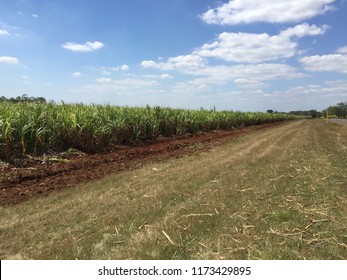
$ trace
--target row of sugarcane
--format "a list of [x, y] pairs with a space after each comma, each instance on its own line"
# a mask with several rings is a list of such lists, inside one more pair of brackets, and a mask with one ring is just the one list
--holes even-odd
[[52, 151], [62, 151], [71, 148], [86, 152], [96, 152], [118, 144], [134, 144], [163, 137], [168, 137], [190, 133], [204, 132], [216, 130], [229, 130], [246, 126], [289, 120], [294, 117], [286, 114], [250, 113], [227, 111], [174, 109], [159, 107], [122, 107], [107, 105], [95, 105], [46, 103], [42, 104], [34, 103], [20, 103], [0, 102], [0, 159], [7, 161], [13, 157], [28, 154], [37, 155]]

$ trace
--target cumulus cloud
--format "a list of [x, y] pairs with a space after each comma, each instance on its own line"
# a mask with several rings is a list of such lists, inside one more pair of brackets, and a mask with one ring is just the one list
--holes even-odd
[[111, 70], [116, 71], [127, 71], [131, 68], [126, 64], [123, 64], [123, 65], [110, 68]]
[[84, 86], [80, 88], [70, 90], [73, 92], [95, 92], [104, 93], [127, 92], [132, 92], [136, 90], [152, 89], [158, 86], [160, 84], [155, 80], [147, 80], [130, 78], [121, 80], [114, 80], [106, 78], [97, 78], [97, 84], [92, 84]]
[[120, 65], [120, 69], [123, 71], [128, 71], [129, 70], [129, 66], [125, 64], [121, 66]]
[[[293, 73], [294, 68], [284, 67], [283, 64], [260, 64], [274, 60], [293, 57], [297, 52], [297, 44], [294, 39], [295, 37], [300, 38], [306, 36], [312, 36], [324, 34], [329, 27], [325, 25], [320, 27], [304, 23], [294, 27], [283, 30], [278, 35], [270, 36], [269, 34], [231, 33], [225, 32], [220, 34], [215, 42], [205, 44], [201, 47], [196, 49], [190, 54], [171, 57], [166, 60], [161, 59], [157, 62], [152, 60], [148, 60], [142, 61], [141, 66], [144, 68], [150, 68], [164, 70], [174, 70], [189, 74], [213, 76], [217, 79], [213, 72], [215, 71], [221, 77], [231, 75], [231, 77], [236, 76], [232, 73], [235, 69], [241, 73], [246, 69], [252, 71], [255, 69], [261, 69], [266, 71], [268, 67], [273, 71], [276, 71], [275, 75], [279, 73], [283, 75], [282, 68], [289, 70], [289, 74]], [[247, 66], [243, 65], [239, 66], [210, 66], [206, 58], [218, 58], [230, 62], [259, 64], [256, 66]], [[260, 83], [249, 82], [249, 84], [256, 84], [260, 85]], [[228, 72], [225, 76], [223, 72]], [[260, 75], [260, 73], [255, 74]]]
[[141, 62], [141, 66], [145, 68], [158, 68], [158, 66], [156, 62], [152, 60], [146, 60]]
[[329, 92], [339, 94], [343, 96], [347, 96], [347, 80], [336, 80], [332, 81], [329, 81], [325, 82], [325, 89], [329, 89]]
[[271, 92], [265, 93], [262, 97], [268, 97], [274, 100], [280, 100], [284, 103], [291, 104], [296, 103], [296, 108], [291, 108], [291, 110], [300, 108], [300, 104], [305, 106], [303, 108], [311, 106], [313, 104], [315, 104], [316, 108], [326, 108], [327, 104], [335, 104], [344, 100], [347, 96], [347, 80], [331, 80], [333, 81], [328, 81], [321, 84], [316, 84], [302, 85], [294, 87], [284, 90], [279, 90]]
[[15, 57], [3, 56], [1, 57], [0, 58], [0, 63], [14, 64], [18, 64], [19, 62], [18, 58]]
[[10, 35], [11, 34], [7, 31], [3, 29], [0, 29], [0, 36]]
[[310, 25], [306, 23], [302, 23], [304, 24], [296, 25], [295, 27], [289, 28], [280, 32], [279, 36], [285, 38], [290, 38], [294, 36], [300, 38], [306, 36], [312, 36], [321, 35], [325, 33], [329, 27], [328, 25], [324, 25], [320, 27], [318, 27], [315, 25]]
[[62, 45], [63, 48], [74, 52], [90, 52], [95, 51], [104, 47], [104, 44], [101, 42], [96, 41], [94, 42], [87, 42], [83, 44], [79, 44], [71, 42], [68, 42]]
[[154, 68], [164, 70], [180, 70], [184, 71], [186, 70], [190, 71], [199, 69], [205, 66], [206, 62], [205, 61], [201, 56], [197, 55], [181, 55], [183, 56], [178, 56], [169, 58], [166, 62], [161, 62], [157, 63], [151, 60], [142, 61], [141, 66], [145, 68]]
[[[185, 81], [176, 83], [172, 88], [176, 90], [205, 91], [211, 89], [216, 86], [232, 83], [239, 88], [256, 91], [269, 87], [268, 81], [285, 80], [303, 78], [308, 76], [295, 67], [282, 63], [269, 63], [272, 61], [292, 57], [299, 53], [296, 38], [301, 38], [305, 36], [312, 36], [321, 35], [325, 33], [329, 27], [325, 25], [321, 26], [311, 25], [304, 23], [285, 29], [272, 36], [266, 33], [261, 34], [239, 33], [231, 33], [225, 32], [220, 34], [214, 42], [205, 44], [199, 48], [195, 49], [191, 54], [172, 57], [165, 59], [161, 58], [156, 61], [152, 60], [146, 60], [142, 61], [141, 66], [147, 69], [158, 69], [164, 71], [175, 71], [193, 76], [195, 78]], [[208, 58], [216, 58], [238, 64], [211, 64]]]
[[244, 64], [229, 66], [220, 65], [218, 66], [210, 66], [200, 70], [196, 74], [204, 75], [210, 77], [210, 81], [214, 83], [223, 83], [231, 81], [236, 81], [236, 85], [244, 87], [253, 87], [258, 84], [261, 87], [265, 86], [264, 81], [279, 80], [285, 80], [305, 77], [305, 75], [297, 71], [297, 69], [291, 66], [284, 64], [266, 64]]
[[204, 57], [210, 57], [219, 58], [227, 61], [238, 62], [256, 63], [273, 60], [281, 58], [288, 58], [294, 56], [296, 52], [297, 44], [292, 38], [295, 37], [311, 36], [324, 34], [328, 27], [325, 25], [321, 27], [305, 23], [282, 31], [277, 35], [271, 36], [265, 33], [260, 34], [240, 33], [222, 33], [218, 36], [217, 40], [209, 44], [205, 44], [200, 48], [195, 50], [193, 53]]
[[256, 79], [248, 78], [238, 78], [233, 81], [235, 85], [236, 85], [241, 88], [256, 89], [264, 88], [268, 86], [267, 84], [263, 82]]
[[110, 78], [98, 78], [96, 81], [99, 83], [103, 84], [104, 83], [111, 83], [112, 81], [112, 79]]
[[78, 78], [82, 76], [83, 75], [79, 72], [76, 72], [72, 73], [72, 75], [73, 77]]
[[108, 75], [108, 76], [112, 74], [111, 72], [104, 70], [102, 71], [102, 75]]
[[347, 73], [347, 54], [330, 54], [326, 55], [321, 55], [308, 56], [304, 57], [299, 60], [302, 64], [305, 70], [309, 71], [318, 72], [336, 72]]
[[227, 3], [222, 4], [216, 8], [207, 10], [208, 11], [201, 15], [202, 20], [209, 24], [214, 24], [231, 25], [243, 23], [263, 22], [276, 23], [280, 23], [297, 22], [312, 18], [318, 15], [321, 15], [335, 8], [332, 4], [336, 0], [261, 0], [263, 1], [255, 0], [231, 0]]
[[268, 86], [264, 81], [293, 79], [298, 78], [302, 78], [306, 76], [290, 65], [273, 63], [253, 64], [225, 65], [210, 65], [198, 55], [191, 55], [189, 56], [184, 56], [172, 57], [164, 61], [157, 62], [153, 61], [142, 61], [142, 67], [147, 68], [166, 70], [175, 70], [182, 73], [200, 77], [194, 79], [186, 82], [181, 82], [176, 84], [176, 88], [185, 88], [206, 89], [212, 85], [221, 85], [232, 81], [236, 86], [244, 88], [262, 88]]
[[173, 79], [173, 76], [169, 75], [171, 74], [163, 73], [165, 74], [158, 75], [154, 75], [152, 74], [148, 75], [144, 75], [142, 76], [143, 78], [152, 79], [163, 79], [161, 80]]
[[342, 54], [347, 54], [347, 46], [345, 46], [340, 48], [335, 52]]
[[162, 74], [161, 76], [160, 74], [160, 79], [173, 79], [173, 77], [171, 75], [167, 74]]

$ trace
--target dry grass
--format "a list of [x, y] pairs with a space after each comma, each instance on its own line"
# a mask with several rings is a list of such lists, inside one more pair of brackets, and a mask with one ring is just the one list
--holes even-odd
[[0, 227], [0, 259], [247, 259], [347, 259], [347, 126], [327, 125], [320, 121], [300, 121], [243, 136], [205, 153], [160, 163], [148, 165], [138, 170], [121, 173], [87, 185], [65, 190], [45, 198], [34, 199], [19, 205], [1, 208]]

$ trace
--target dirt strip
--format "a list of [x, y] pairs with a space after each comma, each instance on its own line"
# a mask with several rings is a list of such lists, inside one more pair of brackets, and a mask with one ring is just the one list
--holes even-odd
[[347, 125], [347, 119], [328, 119], [328, 123], [335, 123], [341, 125]]
[[122, 171], [138, 168], [147, 163], [160, 161], [174, 157], [179, 157], [197, 152], [206, 150], [230, 140], [253, 131], [269, 128], [284, 123], [273, 123], [244, 128], [230, 131], [217, 131], [157, 140], [156, 142], [133, 147], [125, 146], [117, 146], [111, 151], [106, 153], [90, 154], [61, 154], [49, 157], [35, 158], [29, 158], [19, 161], [15, 164], [11, 164], [5, 167], [0, 168], [0, 205], [6, 205], [19, 203], [36, 196], [46, 196], [53, 192], [64, 188], [69, 187], [99, 179], [107, 175]]

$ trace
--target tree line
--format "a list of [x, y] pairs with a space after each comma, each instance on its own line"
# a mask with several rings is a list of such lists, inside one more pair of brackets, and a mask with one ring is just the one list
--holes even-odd
[[326, 110], [323, 110], [323, 116], [327, 116], [325, 115], [331, 116], [335, 116], [338, 118], [347, 118], [347, 102], [341, 102], [337, 104], [338, 105], [328, 107]]
[[310, 118], [318, 118], [322, 117], [323, 113], [316, 110], [309, 110], [303, 111], [305, 110], [291, 111], [287, 113], [285, 112], [280, 112], [269, 109], [268, 111], [267, 109], [267, 113], [274, 114], [287, 114], [299, 116], [302, 116]]
[[25, 95], [15, 97], [7, 98], [3, 96], [0, 97], [0, 102], [4, 102], [19, 103], [27, 102], [30, 103], [47, 103], [47, 100], [43, 97], [29, 97], [28, 95], [24, 94]]
[[318, 118], [322, 117], [323, 113], [316, 110], [309, 110], [307, 111], [290, 111], [289, 114], [293, 115], [304, 116], [314, 118]]
[[[313, 110], [315, 109], [309, 110], [304, 110], [292, 111], [288, 112], [288, 114], [302, 116], [314, 118], [318, 118], [325, 117], [328, 115], [329, 117], [338, 118], [347, 118], [347, 102], [341, 102], [333, 106], [330, 106], [326, 109], [321, 111]], [[275, 111], [271, 110], [267, 110], [268, 113], [278, 113]]]

